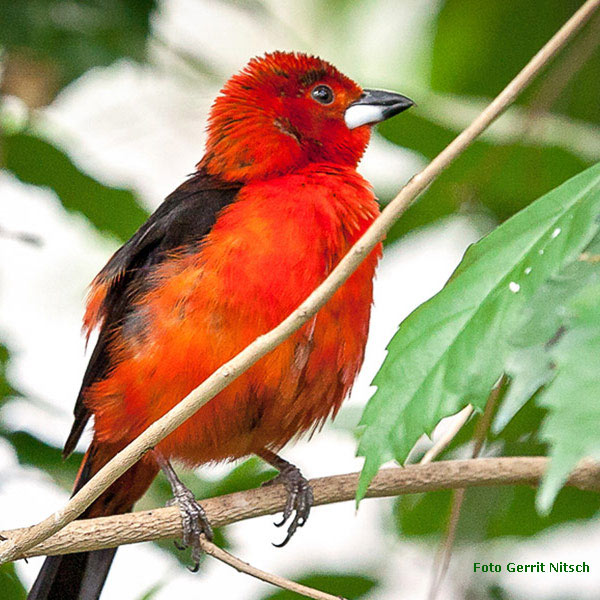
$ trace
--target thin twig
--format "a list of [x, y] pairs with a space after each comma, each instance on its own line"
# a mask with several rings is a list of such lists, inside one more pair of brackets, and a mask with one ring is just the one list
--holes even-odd
[[171, 410], [155, 422], [104, 466], [70, 500], [64, 507], [41, 522], [23, 531], [21, 535], [0, 543], [0, 564], [14, 559], [25, 551], [58, 531], [76, 518], [117, 479], [149, 450], [177, 428], [200, 408], [259, 360], [275, 348], [315, 315], [383, 238], [399, 217], [416, 197], [447, 167], [512, 103], [517, 96], [567, 43], [600, 6], [600, 0], [587, 0], [584, 4], [477, 118], [460, 134], [422, 171], [411, 179], [338, 264], [327, 278], [303, 303], [275, 328], [258, 338], [233, 358], [218, 369]]
[[206, 539], [203, 533], [200, 537], [201, 546], [205, 553], [228, 565], [241, 572], [276, 586], [302, 595], [315, 600], [346, 600], [340, 596], [335, 596], [295, 582], [279, 576], [261, 570], [245, 562], [219, 547]]
[[[428, 596], [428, 600], [435, 600], [444, 581], [449, 567], [465, 495], [467, 488], [460, 488], [453, 491], [451, 510], [447, 532], [434, 561], [434, 571]], [[503, 376], [491, 392], [487, 401], [483, 415], [477, 422], [474, 437], [475, 442], [472, 453], [472, 459], [478, 458], [484, 443], [503, 387], [507, 378]]]
[[[507, 458], [487, 458], [434, 462], [429, 464], [383, 469], [376, 475], [367, 491], [366, 497], [387, 497], [447, 489], [515, 485], [537, 486], [550, 461], [544, 457], [511, 457]], [[147, 541], [181, 538], [183, 532], [179, 510], [174, 506], [92, 519], [74, 521], [45, 541], [17, 555], [17, 559], [41, 555], [49, 555], [88, 551]], [[287, 496], [283, 485], [273, 485], [203, 500], [201, 502], [213, 527], [220, 527], [247, 519], [280, 512], [285, 505]], [[358, 483], [359, 473], [353, 473], [311, 480], [315, 506], [353, 500]], [[600, 464], [583, 460], [571, 475], [566, 485], [589, 491], [600, 491]], [[11, 538], [22, 535], [27, 529], [0, 531], [4, 537]]]
[[441, 454], [448, 446], [456, 436], [474, 412], [473, 406], [468, 405], [453, 417], [453, 421], [443, 434], [425, 454], [419, 462], [419, 464], [427, 464], [431, 462]]

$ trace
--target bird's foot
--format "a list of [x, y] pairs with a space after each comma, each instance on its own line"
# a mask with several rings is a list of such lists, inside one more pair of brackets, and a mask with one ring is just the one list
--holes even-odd
[[213, 538], [213, 530], [202, 506], [197, 502], [193, 493], [182, 483], [169, 461], [158, 451], [154, 451], [155, 458], [168, 480], [174, 496], [166, 505], [178, 505], [182, 520], [183, 535], [182, 544], [175, 542], [176, 547], [181, 550], [191, 547], [193, 566], [188, 568], [193, 572], [198, 572], [202, 550], [200, 535], [204, 535], [211, 542]]
[[183, 485], [174, 491], [174, 498], [166, 504], [171, 505], [176, 504], [180, 510], [182, 520], [183, 536], [181, 543], [175, 542], [176, 547], [181, 551], [191, 547], [191, 552], [193, 564], [189, 569], [191, 572], [198, 572], [201, 557], [203, 552], [200, 539], [200, 535], [204, 535], [210, 542], [213, 538], [213, 531], [209, 521], [203, 508], [196, 500], [193, 493]]
[[276, 477], [266, 482], [264, 485], [268, 485], [283, 484], [287, 492], [287, 501], [283, 511], [282, 521], [274, 523], [276, 527], [282, 527], [290, 518], [295, 511], [294, 517], [288, 527], [286, 536], [282, 543], [272, 545], [278, 547], [282, 547], [286, 545], [292, 537], [298, 528], [303, 526], [307, 521], [313, 502], [313, 491], [308, 481], [297, 467], [291, 464], [286, 462]]

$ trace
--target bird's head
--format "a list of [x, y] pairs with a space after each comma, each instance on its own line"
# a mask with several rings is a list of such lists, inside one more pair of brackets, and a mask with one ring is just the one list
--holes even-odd
[[230, 78], [213, 104], [209, 118], [206, 154], [198, 166], [225, 180], [245, 182], [283, 174], [310, 163], [327, 162], [353, 167], [357, 165], [369, 141], [371, 125], [388, 118], [410, 107], [414, 102], [399, 94], [375, 90], [364, 90], [329, 63], [319, 58], [298, 53], [275, 52], [251, 60], [242, 71]]

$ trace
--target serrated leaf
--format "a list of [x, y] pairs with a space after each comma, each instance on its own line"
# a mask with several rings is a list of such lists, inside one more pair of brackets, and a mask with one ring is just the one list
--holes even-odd
[[541, 511], [547, 512], [560, 488], [578, 461], [586, 457], [600, 459], [600, 436], [597, 425], [600, 420], [600, 405], [597, 400], [600, 389], [600, 284], [596, 283], [579, 291], [567, 304], [565, 332], [550, 346], [548, 353], [554, 365], [555, 376], [552, 381], [539, 396], [538, 403], [549, 411], [540, 434], [550, 445], [551, 464], [543, 479], [538, 498], [538, 506]]
[[527, 303], [546, 280], [575, 259], [598, 231], [600, 210], [600, 164], [597, 164], [549, 193], [510, 219], [468, 250], [456, 271], [442, 291], [417, 309], [404, 321], [388, 346], [388, 354], [374, 381], [377, 390], [366, 406], [361, 423], [363, 430], [358, 452], [365, 460], [357, 494], [358, 501], [362, 498], [371, 479], [383, 462], [391, 456], [402, 463], [417, 439], [424, 433], [430, 433], [440, 419], [457, 412], [469, 403], [481, 411], [493, 385], [503, 373], [506, 356], [510, 350], [509, 340]]
[[[568, 304], [572, 299], [600, 282], [600, 268], [596, 264], [583, 261], [577, 261], [564, 267], [558, 274], [542, 285], [529, 302], [523, 318], [511, 339], [512, 351], [507, 357], [505, 370], [511, 379], [510, 386], [503, 403], [498, 410], [492, 430], [496, 433], [500, 431], [541, 386], [549, 382], [554, 375], [552, 358], [549, 352], [553, 339], [557, 339], [563, 333], [571, 315]], [[597, 235], [585, 251], [591, 252], [596, 241], [600, 239]]]
[[[476, 541], [513, 536], [532, 536], [557, 525], [593, 518], [600, 510], [600, 496], [596, 493], [570, 488], [561, 489], [548, 515], [540, 515], [536, 509], [536, 489], [528, 486], [505, 486], [488, 488], [471, 488], [466, 491], [456, 536], [457, 544], [471, 544]], [[399, 497], [394, 506], [394, 516], [400, 538], [408, 536], [440, 536], [446, 531], [452, 495], [451, 491], [441, 491]], [[490, 446], [505, 456], [537, 456], [546, 454], [548, 446], [539, 440], [541, 424], [548, 412], [529, 401], [498, 436], [491, 435]], [[460, 451], [472, 442], [474, 424], [469, 424], [463, 428], [452, 442], [449, 457], [456, 457], [456, 450]]]
[[[544, 440], [549, 444], [552, 463], [541, 487], [537, 502], [540, 510], [547, 512], [570, 471], [582, 457], [596, 454], [600, 449], [600, 438], [586, 424], [595, 418], [596, 403], [592, 399], [600, 390], [597, 355], [600, 345], [600, 264], [597, 252], [600, 245], [600, 235], [596, 235], [578, 260], [566, 266], [539, 289], [530, 303], [520, 326], [513, 336], [514, 351], [508, 358], [508, 364], [516, 364], [523, 353], [535, 349], [536, 359], [526, 364], [525, 361], [510, 373], [512, 380], [509, 395], [515, 388], [514, 407], [501, 407], [494, 429], [500, 430], [541, 384], [551, 383], [538, 395], [538, 403], [548, 411], [541, 433]], [[537, 375], [543, 371], [544, 382]]]
[[553, 375], [552, 369], [544, 345], [540, 343], [522, 348], [516, 348], [507, 356], [505, 370], [511, 381], [510, 385], [496, 414], [492, 428], [493, 433], [499, 433], [524, 405], [536, 392], [541, 387], [549, 381]]

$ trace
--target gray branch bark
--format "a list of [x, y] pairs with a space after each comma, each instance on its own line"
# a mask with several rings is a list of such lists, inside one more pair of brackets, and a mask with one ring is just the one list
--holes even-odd
[[[513, 457], [509, 458], [490, 458], [448, 461], [381, 470], [369, 487], [366, 497], [387, 497], [435, 490], [506, 485], [537, 485], [548, 465], [548, 459], [543, 457]], [[74, 521], [43, 542], [19, 554], [16, 559], [49, 554], [62, 554], [100, 549], [154, 540], [180, 538], [182, 534], [181, 517], [176, 506], [94, 519]], [[286, 500], [286, 494], [282, 485], [275, 485], [203, 500], [202, 503], [213, 526], [218, 527], [255, 517], [276, 513], [282, 510]], [[311, 481], [314, 490], [315, 506], [353, 500], [360, 474], [353, 473], [316, 479]], [[584, 460], [572, 474], [566, 484], [583, 490], [600, 491], [600, 464]], [[0, 532], [5, 538], [13, 538], [25, 533], [25, 528]]]

